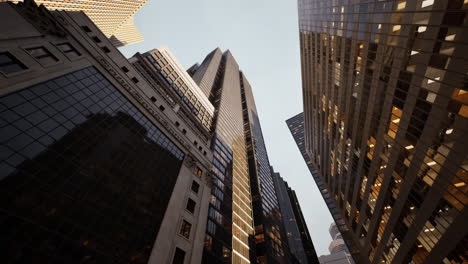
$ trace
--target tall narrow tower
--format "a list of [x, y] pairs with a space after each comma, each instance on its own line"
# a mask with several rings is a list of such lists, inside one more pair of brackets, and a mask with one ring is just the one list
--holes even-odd
[[[222, 52], [218, 47], [210, 53], [201, 64], [196, 64], [188, 69], [189, 73], [215, 107], [215, 115], [212, 130], [214, 137], [212, 148], [214, 155], [213, 167], [214, 185], [207, 229], [207, 237], [205, 245], [204, 263], [218, 263], [224, 259], [226, 263], [287, 263], [290, 256], [283, 229], [279, 207], [270, 169], [270, 165], [250, 84], [229, 51]], [[226, 224], [226, 221], [232, 221], [232, 225]], [[232, 257], [229, 253], [232, 248]]]

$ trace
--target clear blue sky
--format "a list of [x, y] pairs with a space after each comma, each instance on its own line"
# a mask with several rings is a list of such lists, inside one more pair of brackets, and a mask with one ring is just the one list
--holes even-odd
[[302, 111], [302, 102], [297, 5], [296, 0], [238, 0], [234, 1], [220, 0], [150, 0], [136, 15], [136, 25], [145, 38], [144, 42], [121, 48], [122, 52], [128, 57], [139, 51], [142, 52], [162, 46], [167, 46], [186, 69], [196, 62], [201, 62], [210, 51], [219, 46], [223, 50], [230, 49], [252, 86], [271, 164], [296, 191], [318, 255], [328, 254], [328, 246], [331, 240], [328, 230], [329, 225], [333, 221], [315, 184], [284, 121]]

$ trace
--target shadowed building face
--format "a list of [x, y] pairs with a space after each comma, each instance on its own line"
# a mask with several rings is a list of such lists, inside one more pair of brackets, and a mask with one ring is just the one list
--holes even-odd
[[2, 217], [1, 233], [3, 242], [17, 240], [24, 243], [3, 243], [2, 258], [17, 263], [22, 262], [37, 263], [43, 261], [70, 262], [87, 259], [104, 263], [117, 263], [123, 260], [135, 263], [147, 263], [150, 254], [183, 160], [184, 154], [157, 128], [152, 124], [94, 68], [90, 67], [0, 98], [0, 117], [10, 123], [2, 129], [2, 155], [5, 159], [1, 162], [0, 194]]

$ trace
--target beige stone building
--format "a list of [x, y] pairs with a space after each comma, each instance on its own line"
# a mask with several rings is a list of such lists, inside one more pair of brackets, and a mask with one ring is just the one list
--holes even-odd
[[[134, 24], [134, 16], [136, 13], [148, 0], [40, 0], [35, 1], [38, 5], [42, 4], [50, 10], [83, 11], [99, 28], [112, 42], [117, 47], [123, 46], [143, 41], [144, 39], [142, 35], [137, 29]], [[11, 0], [0, 0], [0, 2], [6, 2]], [[23, 2], [21, 1], [11, 1], [14, 2]]]

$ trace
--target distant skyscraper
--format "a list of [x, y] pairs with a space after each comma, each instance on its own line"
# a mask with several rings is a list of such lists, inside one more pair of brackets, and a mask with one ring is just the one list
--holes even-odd
[[305, 122], [305, 148], [319, 172], [320, 181], [329, 198], [334, 200], [333, 211], [340, 215], [349, 230], [349, 234], [342, 233], [357, 263], [462, 263], [468, 261], [467, 251], [468, 213], [466, 209], [468, 186], [466, 135], [468, 124], [467, 70], [468, 64], [466, 44], [468, 34], [467, 1], [402, 0], [394, 1], [354, 1], [298, 0]]
[[[134, 14], [149, 0], [101, 0], [97, 1], [83, 0], [37, 0], [35, 1], [38, 5], [42, 4], [50, 10], [83, 11], [99, 28], [111, 41], [116, 47], [118, 47], [143, 41], [144, 39], [137, 29], [134, 24]], [[0, 2], [6, 2], [11, 0], [0, 0]], [[22, 1], [10, 1], [13, 2], [24, 2]], [[25, 3], [30, 0], [24, 0]]]
[[329, 246], [330, 255], [323, 255], [319, 257], [320, 264], [352, 264], [354, 263], [350, 254], [342, 238], [342, 236], [337, 227], [335, 223], [331, 223], [329, 230], [330, 234], [333, 240]]
[[[207, 237], [204, 263], [218, 263], [224, 259], [225, 263], [279, 263], [288, 263], [291, 257], [289, 251], [284, 231], [276, 193], [273, 184], [269, 161], [251, 88], [249, 83], [229, 51], [222, 53], [220, 49], [215, 49], [204, 60], [201, 64], [196, 64], [189, 68], [188, 72], [215, 107], [215, 121], [212, 128], [215, 139], [212, 146], [214, 154], [214, 162], [213, 174], [215, 179], [207, 229]], [[231, 245], [233, 254], [231, 260], [230, 255]]]
[[315, 181], [326, 203], [335, 222], [341, 233], [342, 233], [347, 244], [351, 244], [350, 239], [351, 234], [339, 212], [336, 207], [336, 204], [333, 198], [330, 196], [329, 191], [318, 171], [307, 153], [305, 148], [304, 127], [304, 113], [301, 113], [287, 120], [286, 122], [295, 141], [307, 165], [309, 170]]
[[313, 264], [318, 264], [319, 262], [306, 224], [302, 214], [302, 211], [294, 192], [277, 172], [273, 172], [273, 179], [280, 207], [284, 227], [291, 253], [295, 256], [298, 262], [302, 264], [306, 263]]
[[342, 238], [342, 236], [337, 227], [335, 223], [332, 223], [329, 228], [329, 231], [333, 241], [330, 243], [329, 248], [330, 253], [334, 253], [344, 251], [348, 251], [348, 250]]

